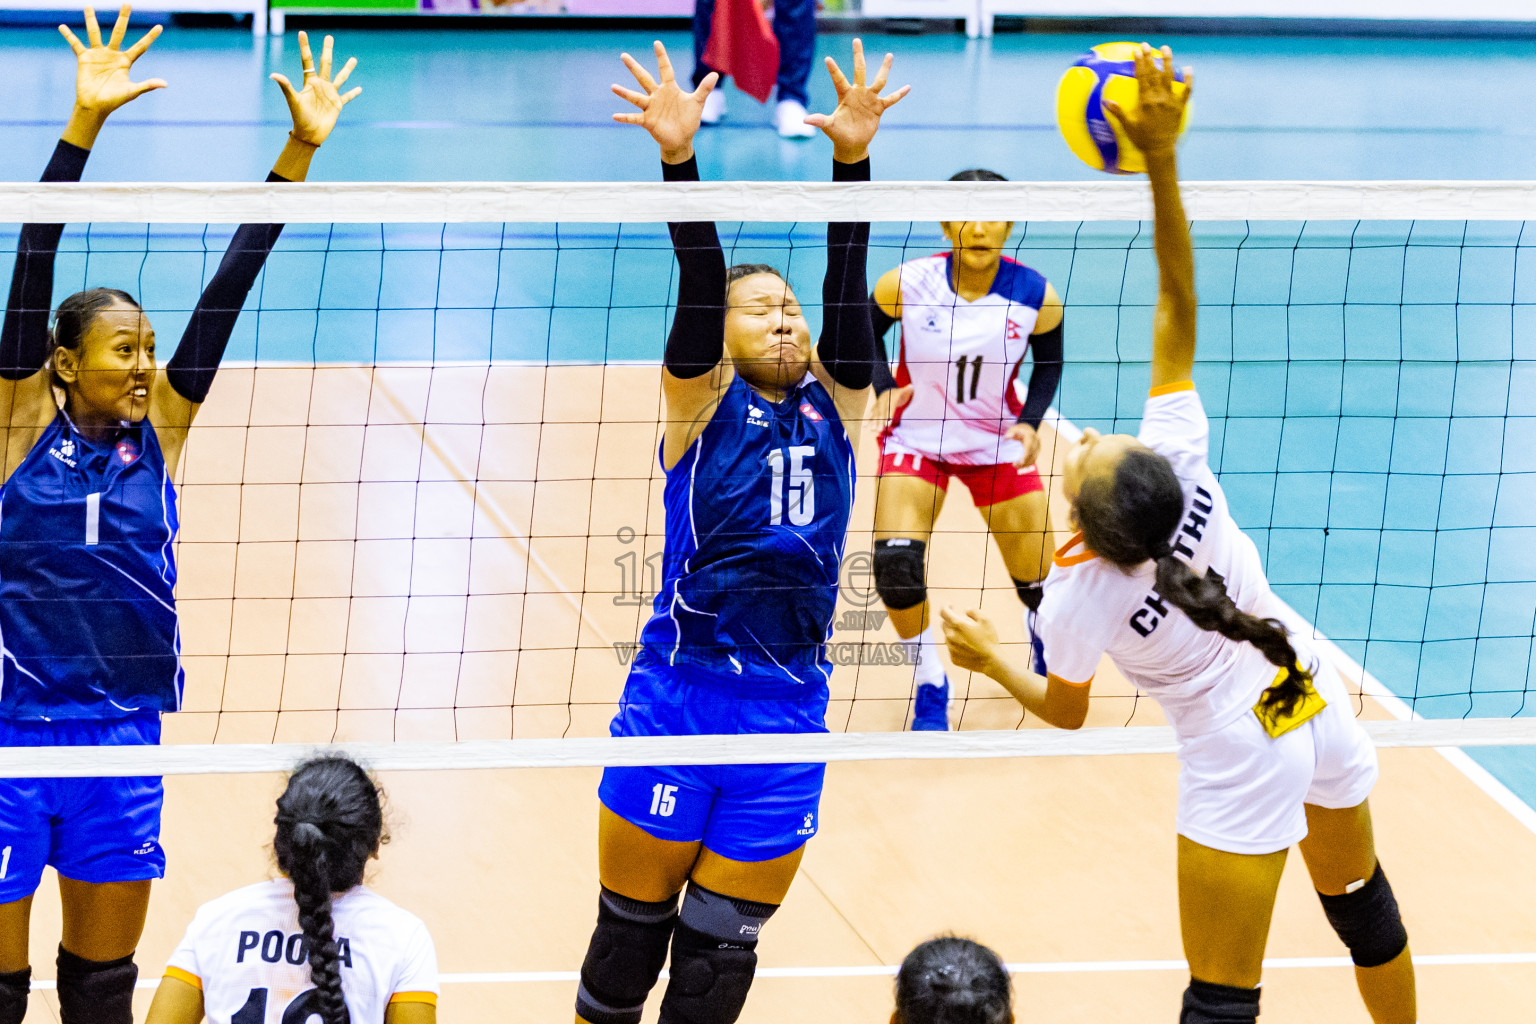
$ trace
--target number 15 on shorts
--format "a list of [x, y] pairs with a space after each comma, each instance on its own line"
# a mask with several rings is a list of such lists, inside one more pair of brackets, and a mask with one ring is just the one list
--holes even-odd
[[677, 786], [658, 783], [653, 786], [652, 800], [649, 813], [654, 816], [671, 817], [675, 811]]

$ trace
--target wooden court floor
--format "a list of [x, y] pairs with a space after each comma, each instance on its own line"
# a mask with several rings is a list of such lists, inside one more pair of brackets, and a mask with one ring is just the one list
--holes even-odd
[[[633, 639], [643, 612], [623, 565], [659, 550], [661, 518], [654, 450], [658, 409], [656, 367], [237, 368], [224, 371], [188, 445], [183, 467], [180, 603], [189, 675], [187, 711], [167, 719], [168, 742], [602, 735], [623, 679], [622, 645]], [[918, 940], [950, 931], [984, 940], [1014, 964], [1020, 1022], [1161, 1022], [1175, 1019], [1182, 985], [1173, 876], [1176, 762], [1165, 756], [836, 764], [830, 768], [820, 830], [785, 906], [764, 934], [761, 976], [742, 1019], [757, 1024], [815, 1011], [820, 1019], [882, 1021], [890, 1015], [891, 966]], [[392, 833], [371, 882], [428, 922], [445, 976], [442, 1021], [567, 1021], [581, 957], [595, 916], [596, 769], [387, 774]], [[1536, 836], [1435, 750], [1386, 750], [1374, 803], [1380, 845], [1418, 954], [1459, 960], [1420, 969], [1421, 1019], [1427, 1022], [1523, 1020], [1536, 980], [1536, 953]], [[171, 864], [156, 892], [138, 962], [152, 981], [199, 903], [269, 874], [274, 776], [199, 776], [168, 779], [164, 837]], [[1365, 1022], [1348, 967], [1306, 961], [1343, 957], [1296, 860], [1283, 882], [1268, 954], [1290, 962], [1266, 972], [1265, 1021]], [[1017, 641], [1018, 601], [968, 499], [957, 490], [941, 517], [929, 581], [938, 603], [979, 604]], [[829, 722], [834, 730], [899, 729], [910, 684], [898, 665], [838, 668]], [[1156, 725], [1163, 719], [1106, 666], [1096, 683], [1091, 725]], [[1018, 707], [987, 680], [957, 678], [965, 728], [1014, 728]], [[58, 932], [57, 897], [48, 878], [34, 908], [35, 973], [47, 980]], [[864, 477], [848, 553], [868, 549], [873, 492]], [[859, 614], [834, 642], [889, 642], [895, 633]], [[859, 611], [862, 580], [851, 570], [840, 614]], [[58, 1019], [48, 991], [35, 998], [29, 1022]], [[872, 470], [873, 438], [866, 433], [859, 465]], [[1363, 715], [1386, 715], [1371, 699], [1361, 698]]]

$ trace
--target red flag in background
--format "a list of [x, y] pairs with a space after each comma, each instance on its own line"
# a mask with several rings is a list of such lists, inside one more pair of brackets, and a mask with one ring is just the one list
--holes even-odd
[[776, 82], [780, 60], [779, 46], [758, 0], [717, 0], [712, 19], [711, 33], [703, 59], [705, 64], [724, 75], [733, 76], [739, 88], [759, 101], [766, 103]]

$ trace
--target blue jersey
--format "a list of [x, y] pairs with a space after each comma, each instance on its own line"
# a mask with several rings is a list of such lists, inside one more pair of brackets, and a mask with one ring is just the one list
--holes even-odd
[[781, 403], [770, 403], [738, 376], [725, 391], [708, 425], [667, 475], [664, 491], [666, 531], [663, 583], [641, 637], [647, 651], [669, 664], [692, 664], [725, 673], [823, 685], [831, 674], [824, 647], [830, 633], [855, 483], [854, 452], [831, 397], [809, 374]]
[[0, 717], [11, 719], [115, 718], [132, 712], [173, 711], [179, 707], [183, 685], [178, 625], [173, 593], [176, 577], [172, 543], [178, 527], [174, 489], [154, 429], [147, 421], [120, 430], [105, 442], [87, 441], [61, 411], [0, 491], [0, 642], [3, 646], [3, 671], [0, 675]]

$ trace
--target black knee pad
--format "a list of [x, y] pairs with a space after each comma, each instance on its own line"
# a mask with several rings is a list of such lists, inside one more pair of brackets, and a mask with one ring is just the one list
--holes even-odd
[[1185, 992], [1179, 1020], [1180, 1024], [1255, 1024], [1259, 1013], [1260, 990], [1256, 988], [1241, 988], [1204, 982], [1192, 978]]
[[888, 608], [899, 611], [918, 606], [926, 600], [926, 591], [924, 559], [926, 546], [924, 541], [906, 538], [894, 538], [874, 541], [873, 570], [877, 593]]
[[86, 960], [68, 951], [60, 945], [57, 958], [57, 995], [60, 1007], [60, 1024], [133, 1024], [132, 1004], [138, 969], [131, 955], [111, 961]]
[[1042, 581], [1023, 581], [1016, 578], [1012, 579], [1021, 602], [1031, 611], [1038, 612], [1043, 595], [1043, 588]]
[[684, 901], [671, 950], [670, 980], [660, 1008], [660, 1024], [734, 1024], [740, 1015], [753, 980], [757, 958], [755, 950], [762, 927], [778, 906], [728, 897], [691, 883]]
[[1349, 950], [1353, 961], [1357, 966], [1367, 968], [1381, 966], [1395, 959], [1407, 947], [1408, 939], [1392, 889], [1379, 863], [1370, 879], [1357, 890], [1340, 895], [1318, 894], [1329, 922]]
[[603, 887], [600, 897], [598, 920], [581, 970], [576, 1013], [591, 1024], [639, 1024], [646, 996], [654, 986], [667, 957], [668, 946], [678, 919], [677, 898], [656, 902], [636, 901]]
[[0, 1024], [21, 1024], [26, 1015], [30, 985], [31, 967], [19, 971], [0, 974]]

